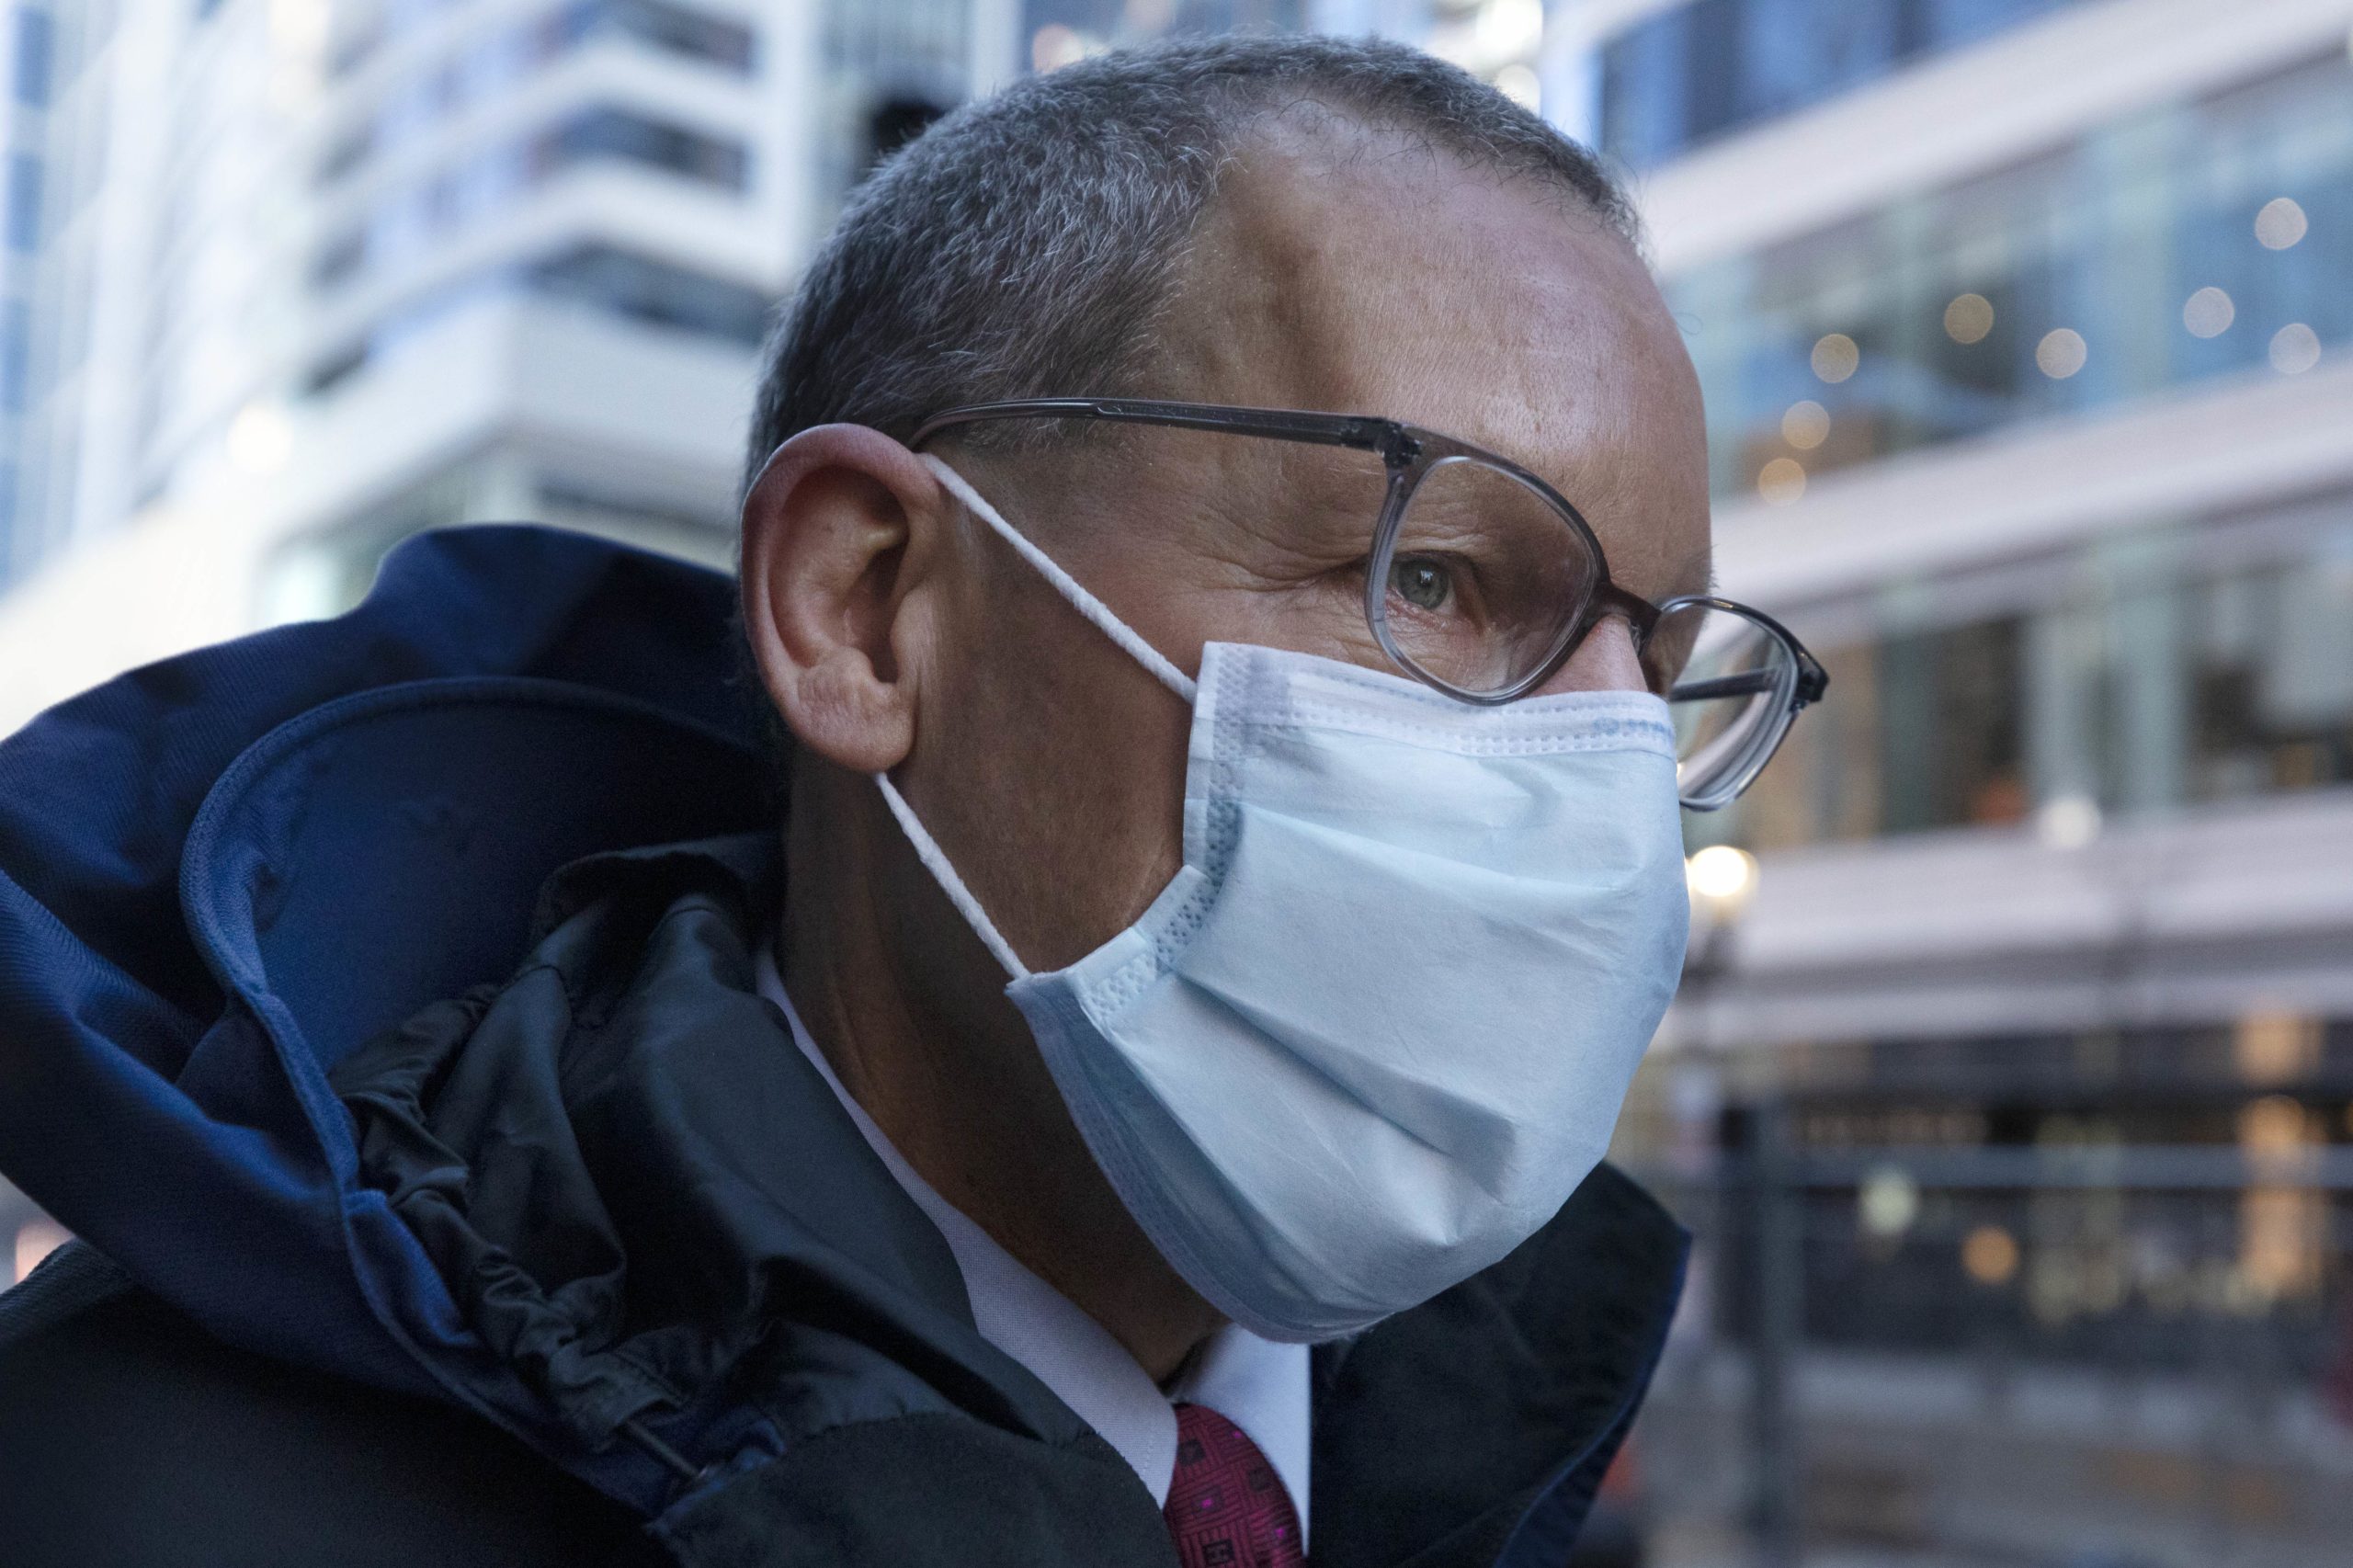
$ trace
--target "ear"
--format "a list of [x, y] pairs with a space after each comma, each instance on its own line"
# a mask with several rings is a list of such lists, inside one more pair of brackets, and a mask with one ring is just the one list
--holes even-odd
[[742, 516], [741, 591], [747, 639], [763, 684], [797, 741], [835, 765], [860, 773], [887, 771], [909, 755], [915, 731], [917, 660], [907, 658], [911, 639], [921, 634], [907, 600], [938, 549], [948, 497], [930, 470], [907, 448], [873, 428], [835, 424], [801, 431], [773, 453], [746, 497]]

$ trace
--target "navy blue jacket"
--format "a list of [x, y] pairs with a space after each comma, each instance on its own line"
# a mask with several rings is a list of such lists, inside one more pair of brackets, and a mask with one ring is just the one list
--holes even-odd
[[[981, 1338], [946, 1244], [874, 1157], [752, 984], [752, 944], [782, 884], [756, 706], [733, 671], [731, 585], [717, 574], [550, 529], [446, 530], [402, 546], [360, 608], [149, 665], [53, 710], [0, 745], [0, 1170], [80, 1236], [0, 1302], [0, 1532], [15, 1562], [343, 1562], [995, 1564], [1173, 1562], [1152, 1498], [1115, 1453], [1027, 1371]], [[1320, 1568], [1559, 1563], [1648, 1381], [1680, 1282], [1685, 1237], [1653, 1202], [1605, 1166], [1541, 1233], [1481, 1277], [1313, 1358], [1313, 1556]]]

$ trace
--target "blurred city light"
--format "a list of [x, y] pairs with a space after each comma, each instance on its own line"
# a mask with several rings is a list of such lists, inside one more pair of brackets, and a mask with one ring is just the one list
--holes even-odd
[[2285, 374], [2295, 375], [2310, 370], [2320, 361], [2321, 348], [2317, 334], [2310, 325], [2302, 323], [2291, 323], [2281, 327], [2272, 337], [2268, 351], [2269, 360], [2274, 369]]
[[2222, 289], [2210, 285], [2199, 289], [2188, 297], [2183, 310], [2184, 325], [2194, 336], [2211, 338], [2228, 329], [2234, 319], [2235, 310], [2230, 296]]
[[1757, 482], [1758, 493], [1768, 503], [1778, 506], [1792, 503], [1804, 494], [1807, 477], [1803, 466], [1792, 458], [1780, 457], [1768, 460], [1760, 470]]
[[1811, 363], [1815, 375], [1824, 382], [1834, 384], [1846, 381], [1854, 375], [1859, 364], [1859, 350], [1854, 339], [1843, 333], [1833, 332], [1825, 335], [1816, 341], [1811, 356]]
[[1988, 1224], [1973, 1228], [1963, 1240], [1961, 1250], [1962, 1265], [1971, 1278], [1984, 1286], [2002, 1286], [2012, 1280], [2018, 1267], [2019, 1251], [2016, 1239], [2003, 1227]]
[[1949, 302], [1943, 315], [1944, 331], [1957, 343], [1967, 345], [1978, 343], [1986, 337], [1995, 324], [1995, 312], [1992, 303], [1982, 295], [1972, 292], [1963, 292]]
[[255, 403], [240, 412], [229, 426], [226, 437], [227, 451], [232, 462], [244, 473], [266, 477], [283, 469], [293, 452], [293, 434], [284, 411], [273, 405]]
[[1869, 1234], [1883, 1239], [1900, 1236], [1913, 1226], [1920, 1212], [1920, 1187], [1910, 1173], [1899, 1166], [1881, 1166], [1866, 1176], [1858, 1188], [1858, 1210], [1860, 1225]]
[[2087, 347], [2082, 335], [2071, 328], [2061, 327], [2047, 333], [2040, 340], [2035, 351], [2035, 362], [2043, 374], [2055, 380], [2065, 380], [2083, 369], [2087, 358]]
[[1781, 426], [1783, 436], [1791, 447], [1803, 450], [1810, 450], [1820, 446], [1831, 431], [1831, 416], [1821, 403], [1809, 400], [1802, 400], [1791, 404], [1783, 417]]
[[2268, 249], [2280, 250], [2295, 245], [2304, 237], [2310, 224], [2302, 208], [2292, 198], [2278, 197], [2268, 202], [2259, 210], [2255, 220], [2255, 233], [2259, 243]]
[[2072, 794], [2054, 797], [2037, 812], [2035, 826], [2042, 842], [2055, 849], [2069, 850], [2084, 848], [2098, 837], [2105, 818], [2097, 801], [2086, 795]]
[[1699, 850], [1687, 858], [1687, 887], [1695, 904], [1713, 921], [1725, 924], [1738, 917], [1755, 893], [1758, 874], [1756, 858], [1745, 850], [1728, 845], [1712, 845]]

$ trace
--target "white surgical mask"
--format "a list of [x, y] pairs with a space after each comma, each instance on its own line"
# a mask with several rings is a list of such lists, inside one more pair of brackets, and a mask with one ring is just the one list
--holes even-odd
[[1389, 673], [1265, 646], [1208, 643], [1196, 685], [1008, 524], [949, 467], [926, 456], [944, 485], [1192, 708], [1180, 870], [1134, 924], [1068, 968], [1040, 974], [1025, 968], [885, 775], [877, 782], [925, 862], [1013, 979], [1008, 988], [1094, 1156], [1135, 1219], [1188, 1285], [1238, 1324], [1270, 1339], [1311, 1342], [1346, 1335], [1426, 1300], [1500, 1259], [1550, 1221], [1602, 1156], [1631, 1075], [1677, 983], [1688, 926], [1672, 730], [1665, 703], [1648, 693], [1580, 692], [1476, 707]]

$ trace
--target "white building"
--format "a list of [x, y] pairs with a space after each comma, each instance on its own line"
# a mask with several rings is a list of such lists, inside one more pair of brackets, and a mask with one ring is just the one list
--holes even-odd
[[0, 729], [127, 664], [356, 598], [386, 545], [415, 529], [453, 521], [528, 518], [604, 531], [711, 561], [723, 560], [765, 316], [880, 134], [904, 133], [961, 94], [976, 60], [961, 2], [872, 8], [724, 0], [126, 0], [60, 15], [60, 69], [46, 135], [52, 171], [34, 295], [40, 301], [21, 462], [28, 479], [9, 538], [21, 585], [0, 608]]

